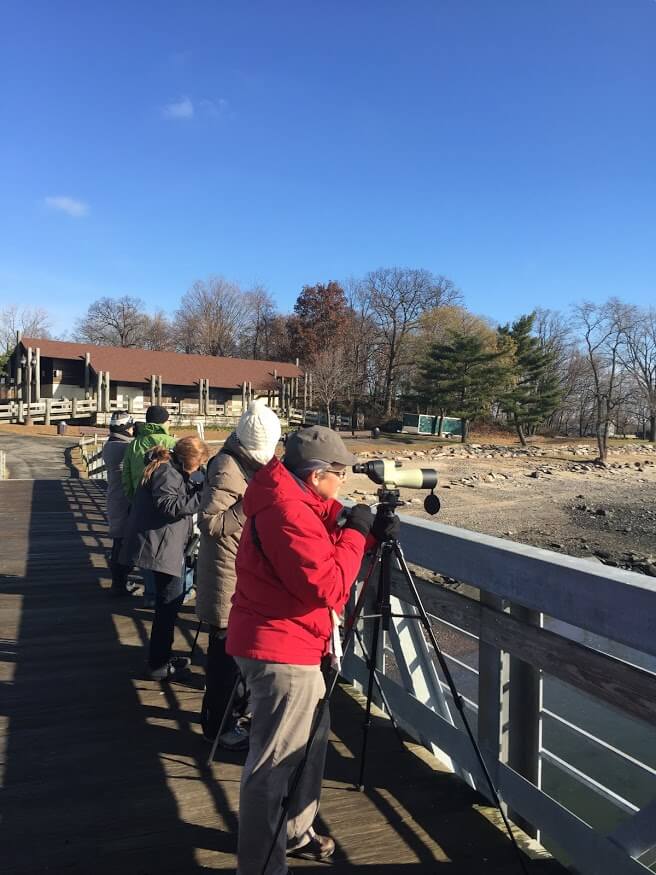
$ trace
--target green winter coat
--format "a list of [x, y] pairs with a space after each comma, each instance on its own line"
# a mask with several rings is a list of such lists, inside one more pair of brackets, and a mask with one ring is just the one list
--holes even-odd
[[132, 500], [141, 481], [145, 465], [144, 460], [145, 454], [155, 446], [162, 445], [168, 448], [174, 447], [176, 440], [173, 436], [169, 435], [166, 424], [140, 423], [137, 426], [137, 435], [127, 449], [123, 460], [122, 477], [123, 488], [128, 499]]

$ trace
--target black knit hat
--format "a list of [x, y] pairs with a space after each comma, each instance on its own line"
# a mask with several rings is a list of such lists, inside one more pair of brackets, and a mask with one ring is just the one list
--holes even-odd
[[169, 414], [165, 407], [157, 405], [151, 405], [146, 412], [146, 423], [163, 424], [169, 419]]

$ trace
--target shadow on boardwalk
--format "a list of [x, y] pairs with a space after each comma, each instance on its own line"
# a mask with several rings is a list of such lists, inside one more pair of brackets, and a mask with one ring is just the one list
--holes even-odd
[[[149, 633], [150, 613], [141, 608], [139, 599], [117, 602], [107, 598], [106, 540], [102, 488], [86, 480], [6, 482], [0, 485], [0, 524], [3, 537], [0, 558], [0, 611], [3, 652], [0, 664], [0, 713], [4, 745], [1, 843], [4, 875], [51, 873], [152, 875], [234, 871], [240, 760], [236, 755], [207, 767], [208, 744], [202, 740], [197, 718], [202, 690], [202, 670], [197, 666], [189, 684], [160, 685], [144, 678], [144, 645]], [[459, 780], [402, 748], [386, 721], [377, 721], [372, 732], [368, 764], [369, 789], [362, 795], [350, 789], [357, 770], [362, 709], [344, 689], [339, 691], [333, 704], [334, 739], [329, 754], [322, 808], [322, 823], [339, 842], [331, 870], [365, 875], [442, 872], [446, 875], [519, 872], [508, 842], [484, 817], [481, 800]], [[192, 611], [187, 608], [175, 643], [182, 652], [189, 649], [196, 626]], [[553, 861], [531, 862], [530, 872], [563, 872]], [[327, 867], [295, 861], [292, 868], [325, 872]]]

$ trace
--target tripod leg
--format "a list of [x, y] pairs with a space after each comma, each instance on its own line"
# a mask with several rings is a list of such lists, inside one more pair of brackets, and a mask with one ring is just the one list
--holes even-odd
[[233, 705], [236, 697], [239, 685], [242, 681], [241, 675], [238, 675], [236, 679], [229, 699], [225, 709], [217, 732], [213, 742], [207, 762], [207, 766], [211, 765], [214, 759], [219, 740], [229, 716], [232, 712]]
[[383, 704], [384, 709], [390, 719], [393, 727], [401, 744], [404, 745], [405, 741], [401, 733], [401, 731], [396, 721], [375, 669], [375, 665], [367, 653], [365, 645], [360, 633], [356, 630], [355, 634], [359, 644], [365, 655], [368, 668], [370, 672], [373, 670], [374, 676], [374, 682]]
[[381, 616], [376, 616], [374, 623], [371, 652], [365, 714], [360, 762], [360, 770], [357, 785], [357, 789], [361, 792], [364, 788], [364, 775], [369, 732], [371, 725], [371, 709], [375, 672], [375, 661], [378, 650], [378, 643], [380, 634], [381, 622]]
[[190, 652], [190, 659], [193, 663], [193, 659], [203, 621], [199, 620], [195, 634], [194, 640]]

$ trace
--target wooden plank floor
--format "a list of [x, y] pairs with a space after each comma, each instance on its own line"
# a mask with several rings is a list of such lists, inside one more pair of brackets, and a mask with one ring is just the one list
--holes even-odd
[[[144, 652], [151, 616], [136, 599], [117, 602], [107, 596], [106, 540], [102, 487], [88, 480], [0, 482], [0, 658], [0, 709], [2, 797], [1, 870], [5, 875], [52, 873], [155, 875], [234, 871], [241, 757], [235, 755], [206, 768], [208, 746], [201, 736], [197, 717], [202, 693], [202, 669], [196, 665], [190, 684], [161, 685], [144, 678]], [[331, 866], [335, 873], [422, 873], [511, 875], [519, 871], [506, 839], [489, 821], [489, 811], [461, 781], [440, 770], [434, 760], [402, 747], [384, 720], [377, 721], [372, 732], [368, 765], [369, 787], [363, 795], [350, 789], [357, 771], [362, 709], [350, 693], [340, 689], [333, 703], [333, 727], [321, 813], [322, 824], [337, 840], [338, 848]], [[186, 607], [175, 646], [188, 651], [195, 627], [192, 609]], [[563, 872], [552, 860], [530, 861], [530, 872]], [[326, 871], [326, 866], [295, 861], [292, 868]]]

